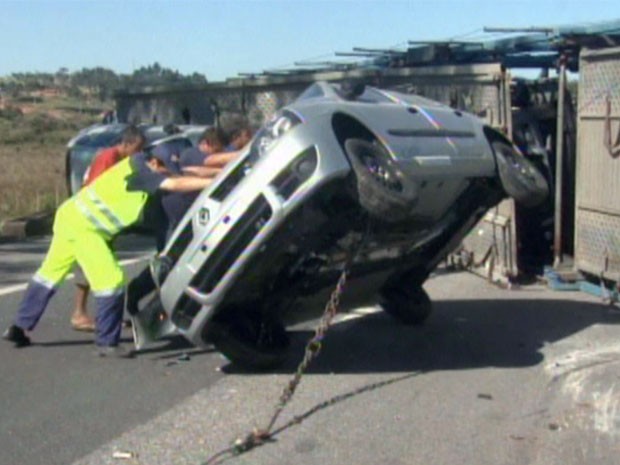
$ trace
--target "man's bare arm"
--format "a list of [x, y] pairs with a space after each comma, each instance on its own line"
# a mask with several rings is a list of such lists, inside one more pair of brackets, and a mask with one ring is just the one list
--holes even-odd
[[241, 151], [233, 151], [231, 152], [225, 152], [208, 155], [204, 161], [204, 165], [208, 167], [217, 167], [221, 168], [230, 162], [238, 157]]
[[190, 175], [201, 177], [209, 178], [213, 178], [219, 174], [222, 170], [222, 167], [200, 166], [189, 166], [183, 168], [183, 172]]
[[190, 192], [204, 189], [211, 184], [213, 178], [207, 178], [192, 176], [181, 176], [177, 177], [168, 177], [160, 184], [159, 189], [172, 192]]

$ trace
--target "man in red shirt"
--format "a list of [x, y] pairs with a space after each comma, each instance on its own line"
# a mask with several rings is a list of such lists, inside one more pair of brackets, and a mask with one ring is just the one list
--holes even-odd
[[[123, 159], [136, 153], [141, 151], [145, 142], [144, 136], [140, 130], [134, 126], [129, 126], [123, 131], [120, 143], [112, 147], [101, 150], [96, 156], [84, 176], [83, 186], [86, 186], [93, 182], [97, 177]], [[90, 287], [81, 269], [77, 267], [75, 275], [75, 281], [77, 289], [75, 296], [75, 306], [70, 320], [72, 328], [79, 331], [94, 331], [95, 327], [93, 319], [88, 315], [87, 308], [87, 303]]]

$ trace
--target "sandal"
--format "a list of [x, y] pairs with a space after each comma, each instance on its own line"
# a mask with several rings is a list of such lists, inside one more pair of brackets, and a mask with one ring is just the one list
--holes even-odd
[[94, 332], [95, 330], [95, 325], [93, 321], [91, 320], [78, 320], [72, 319], [71, 322], [71, 326], [73, 330], [77, 331], [90, 332]]

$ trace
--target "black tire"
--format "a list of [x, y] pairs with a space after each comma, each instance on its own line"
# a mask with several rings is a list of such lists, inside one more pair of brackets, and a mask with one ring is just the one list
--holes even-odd
[[225, 356], [234, 364], [244, 368], [261, 370], [274, 368], [282, 364], [287, 357], [290, 341], [284, 327], [278, 322], [264, 318], [258, 313], [240, 309], [227, 309], [207, 324], [208, 329], [203, 336], [206, 342], [210, 342]]
[[525, 207], [534, 207], [543, 203], [549, 197], [549, 186], [543, 174], [537, 169], [533, 163], [515, 150], [512, 146], [505, 142], [497, 140], [492, 143], [492, 147], [495, 154], [498, 170], [499, 177], [504, 191], [519, 204]]
[[359, 139], [347, 139], [344, 144], [347, 155], [357, 179], [357, 191], [360, 204], [369, 214], [383, 221], [392, 222], [400, 221], [408, 217], [418, 197], [418, 192], [414, 182], [405, 176], [382, 145]]
[[380, 298], [380, 304], [384, 311], [401, 323], [408, 325], [422, 325], [430, 315], [432, 311], [432, 303], [430, 298], [424, 289], [420, 286], [409, 284], [410, 287], [403, 286], [386, 288], [382, 290]]

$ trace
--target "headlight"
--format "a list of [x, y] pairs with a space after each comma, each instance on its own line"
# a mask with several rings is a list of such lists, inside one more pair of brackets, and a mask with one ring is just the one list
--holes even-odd
[[258, 156], [264, 156], [272, 145], [277, 140], [294, 127], [302, 122], [301, 118], [293, 112], [285, 110], [281, 113], [276, 114], [258, 133], [252, 145], [252, 151], [256, 151]]

